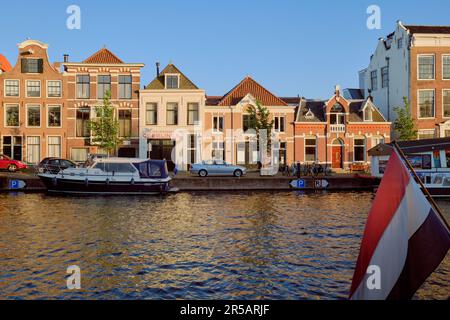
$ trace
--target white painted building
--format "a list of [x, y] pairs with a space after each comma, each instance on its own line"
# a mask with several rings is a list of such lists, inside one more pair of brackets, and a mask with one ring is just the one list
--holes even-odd
[[202, 131], [201, 127], [203, 110], [205, 105], [205, 91], [200, 89], [171, 63], [160, 73], [158, 64], [157, 77], [144, 89], [140, 90], [140, 144], [140, 158], [164, 159], [168, 161], [170, 171], [176, 166], [178, 170], [188, 170], [188, 165], [201, 160], [201, 143], [200, 138]]

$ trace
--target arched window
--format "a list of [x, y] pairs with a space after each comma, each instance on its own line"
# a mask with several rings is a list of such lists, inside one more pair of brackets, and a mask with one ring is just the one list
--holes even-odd
[[345, 111], [342, 106], [343, 105], [338, 104], [336, 104], [331, 108], [330, 113], [330, 124], [333, 125], [344, 125], [345, 123]]
[[354, 138], [354, 162], [365, 162], [366, 160], [366, 150], [365, 152], [366, 146], [366, 141], [365, 137], [361, 136]]
[[317, 160], [317, 140], [315, 136], [310, 136], [305, 138], [305, 162], [316, 162]]

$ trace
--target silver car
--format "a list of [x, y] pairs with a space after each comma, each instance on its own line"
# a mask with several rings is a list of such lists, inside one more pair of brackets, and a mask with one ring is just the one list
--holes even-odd
[[244, 167], [232, 165], [220, 160], [212, 160], [208, 161], [204, 161], [200, 163], [193, 164], [190, 170], [191, 174], [199, 175], [200, 177], [213, 176], [229, 176], [240, 177], [246, 174], [246, 168]]

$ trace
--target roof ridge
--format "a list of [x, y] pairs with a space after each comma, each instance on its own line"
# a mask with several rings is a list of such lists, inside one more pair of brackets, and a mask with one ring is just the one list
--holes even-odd
[[[111, 56], [117, 63], [122, 64], [124, 63], [121, 59], [116, 56], [112, 51], [105, 47], [102, 48], [83, 61], [83, 63], [88, 63], [98, 57], [103, 53], [105, 53]], [[95, 63], [97, 62], [92, 62]]]

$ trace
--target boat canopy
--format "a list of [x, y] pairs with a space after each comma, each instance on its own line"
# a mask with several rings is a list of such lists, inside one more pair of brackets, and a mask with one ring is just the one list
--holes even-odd
[[133, 162], [133, 164], [139, 172], [141, 178], [166, 178], [169, 176], [167, 166], [167, 164], [165, 160], [146, 160], [148, 161], [138, 162]]

